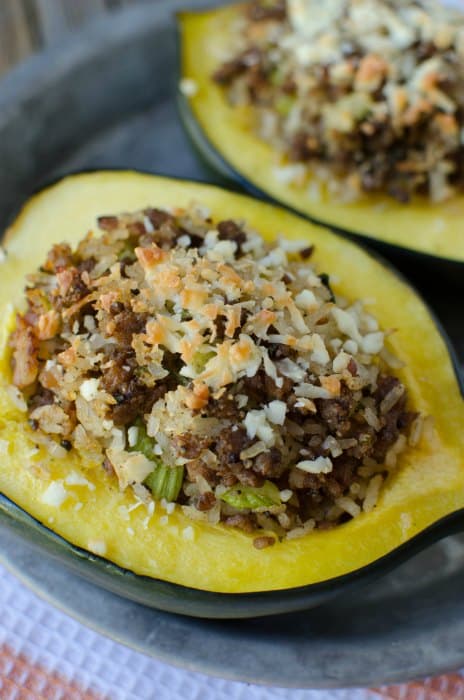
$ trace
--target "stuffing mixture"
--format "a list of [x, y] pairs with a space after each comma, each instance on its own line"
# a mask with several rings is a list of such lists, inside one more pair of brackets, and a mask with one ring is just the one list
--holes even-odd
[[391, 371], [399, 363], [384, 346], [385, 334], [360, 302], [350, 303], [334, 296], [328, 276], [311, 265], [312, 246], [283, 240], [270, 246], [240, 219], [213, 221], [204, 206], [194, 205], [184, 210], [152, 209], [99, 219], [100, 235], [88, 234], [73, 251], [67, 244], [54, 245], [42, 267], [28, 278], [26, 290], [27, 310], [19, 316], [11, 338], [13, 382], [27, 401], [31, 429], [66, 451], [74, 450], [104, 468], [121, 490], [133, 489], [138, 497], [178, 504], [190, 517], [253, 532], [258, 549], [272, 544], [276, 538], [297, 537], [314, 528], [329, 528], [374, 507], [382, 483], [406, 445], [418, 442], [421, 418], [408, 408], [406, 388]]
[[213, 77], [225, 90], [233, 105], [251, 105], [255, 112], [258, 134], [283, 156], [282, 167], [276, 168], [276, 175], [283, 183], [293, 182], [305, 187], [309, 171], [317, 176], [308, 189], [308, 197], [318, 198], [317, 184], [325, 182], [330, 193], [342, 200], [351, 201], [373, 192], [386, 193], [405, 203], [416, 193], [426, 195], [433, 201], [445, 200], [464, 187], [464, 13], [445, 6], [438, 0], [257, 0], [245, 4], [243, 15], [233, 28], [228, 60], [219, 65]]

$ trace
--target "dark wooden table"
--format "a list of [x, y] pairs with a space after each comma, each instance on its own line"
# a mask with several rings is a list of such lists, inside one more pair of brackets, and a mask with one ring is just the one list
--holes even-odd
[[134, 3], [148, 2], [157, 0], [0, 0], [0, 75], [10, 67], [30, 54], [60, 39], [72, 29], [81, 25], [94, 17]]

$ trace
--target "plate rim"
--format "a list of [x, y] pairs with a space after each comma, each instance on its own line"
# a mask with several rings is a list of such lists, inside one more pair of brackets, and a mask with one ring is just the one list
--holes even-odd
[[[66, 55], [77, 55], [89, 61], [89, 48], [94, 42], [95, 37], [101, 38], [104, 29], [105, 36], [111, 35], [111, 42], [120, 41], [123, 36], [126, 40], [132, 35], [137, 36], [138, 32], [147, 25], [147, 11], [154, 22], [158, 19], [167, 18], [176, 6], [182, 7], [185, 3], [178, 0], [160, 0], [156, 5], [135, 6], [123, 10], [111, 17], [101, 18], [78, 32], [71, 38], [67, 37], [55, 46], [29, 59], [14, 69], [5, 77], [0, 80], [0, 127], [3, 119], [11, 118], [11, 110], [17, 109], [30, 95], [30, 91], [44, 89], [43, 77], [47, 77], [48, 83], [53, 82], [53, 75], [50, 71], [50, 64], [58, 66], [56, 76], [62, 70], [66, 70], [65, 62], [58, 60]], [[145, 649], [133, 645], [114, 636], [103, 628], [80, 616], [64, 603], [59, 604], [56, 598], [48, 594], [46, 589], [34, 584], [32, 579], [22, 576], [22, 572], [6, 561], [0, 551], [0, 561], [20, 579], [28, 581], [27, 585], [42, 598], [96, 631], [149, 656], [156, 655]], [[191, 666], [184, 662], [179, 667], [229, 680], [265, 684], [255, 679], [243, 679], [233, 675], [225, 676], [222, 670], [220, 676], [211, 669]], [[281, 685], [272, 687], [293, 688], [328, 688], [349, 687], [336, 684], [318, 685]], [[173, 657], [160, 652], [155, 657], [174, 666]], [[134, 23], [128, 22], [129, 30], [120, 19], [134, 15], [138, 20]], [[88, 39], [84, 46], [80, 45], [84, 36]], [[94, 46], [94, 53], [101, 51], [101, 47]], [[119, 32], [113, 32], [113, 28], [119, 28]], [[442, 667], [432, 673], [443, 671]], [[170, 613], [159, 613], [166, 616]]]
[[[230, 667], [230, 672], [222, 665], [218, 665], [204, 657], [200, 660], [193, 659], [191, 653], [186, 659], [185, 655], [179, 656], [179, 647], [167, 653], [157, 645], [150, 645], [147, 641], [131, 639], [129, 628], [125, 628], [124, 633], [88, 616], [69, 602], [77, 599], [72, 596], [67, 600], [58, 597], [44, 585], [41, 585], [39, 575], [24, 570], [24, 564], [16, 563], [7, 557], [0, 548], [0, 564], [12, 575], [43, 601], [95, 632], [138, 653], [179, 669], [233, 682], [251, 684], [262, 687], [296, 690], [328, 690], [356, 688], [366, 689], [379, 686], [419, 682], [427, 676], [435, 676], [454, 672], [461, 667], [461, 663], [439, 664], [431, 668], [419, 670], [409, 675], [392, 671], [386, 676], [357, 681], [351, 680], [340, 682], [338, 675], [319, 682], [308, 681], [280, 682], [262, 677], [241, 674]], [[164, 620], [164, 631], [169, 628], [170, 621], [183, 619], [189, 627], [194, 619], [148, 608], [103, 589], [66, 570], [66, 567], [58, 562], [58, 572], [66, 575], [66, 579], [74, 588], [83, 586], [99, 593], [104, 598], [118, 600], [131, 611], [139, 610]], [[20, 538], [13, 534], [12, 539], [16, 544], [14, 556], [21, 558], [22, 546], [26, 549], [26, 558], [40, 564], [40, 556], [29, 544], [22, 542]], [[207, 621], [215, 624], [228, 621]], [[0, 531], [0, 542], [3, 535]]]

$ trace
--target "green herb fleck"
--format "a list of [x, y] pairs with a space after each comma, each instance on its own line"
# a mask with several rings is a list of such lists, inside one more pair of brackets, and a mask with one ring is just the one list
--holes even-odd
[[225, 492], [220, 498], [229, 505], [237, 509], [248, 509], [253, 510], [265, 507], [270, 507], [281, 504], [280, 493], [276, 485], [267, 480], [262, 487], [252, 487], [240, 485], [234, 487]]
[[280, 115], [285, 117], [289, 114], [295, 103], [295, 98], [287, 95], [281, 95], [276, 101], [275, 106], [276, 110]]

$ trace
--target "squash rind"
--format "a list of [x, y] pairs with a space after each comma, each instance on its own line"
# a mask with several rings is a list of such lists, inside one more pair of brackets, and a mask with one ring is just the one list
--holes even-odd
[[[323, 582], [366, 567], [443, 518], [464, 507], [464, 451], [459, 436], [464, 417], [464, 405], [447, 347], [426, 307], [406, 283], [358, 247], [281, 209], [206, 185], [165, 179], [131, 172], [103, 172], [70, 177], [30, 199], [5, 238], [9, 259], [3, 264], [0, 311], [3, 321], [0, 369], [0, 440], [9, 440], [10, 446], [0, 461], [0, 492], [74, 545], [87, 550], [90, 540], [105, 540], [105, 558], [135, 573], [203, 590], [227, 593], [242, 593], [288, 589]], [[299, 540], [287, 541], [266, 550], [254, 550], [250, 537], [240, 532], [193, 522], [177, 511], [169, 517], [168, 527], [159, 523], [164, 511], [159, 506], [148, 525], [141, 507], [130, 513], [130, 522], [113, 515], [133, 503], [132, 495], [120, 493], [103, 474], [70, 455], [68, 463], [94, 483], [95, 491], [73, 489], [59, 510], [39, 500], [47, 484], [32, 470], [20, 466], [29, 463], [26, 422], [5, 390], [9, 377], [7, 338], [8, 308], [11, 325], [11, 300], [21, 298], [24, 271], [33, 269], [53, 243], [65, 238], [74, 244], [93, 225], [97, 215], [140, 209], [149, 205], [189, 204], [193, 199], [210, 206], [213, 216], [227, 217], [240, 216], [268, 237], [283, 232], [287, 237], [304, 238], [316, 245], [314, 264], [339, 276], [334, 288], [353, 297], [375, 297], [369, 307], [384, 327], [399, 326], [400, 330], [392, 339], [392, 347], [408, 364], [400, 373], [418, 410], [436, 415], [436, 444], [408, 451], [401, 469], [384, 490], [378, 508], [328, 532], [315, 532]], [[52, 478], [63, 479], [67, 470], [55, 463]], [[195, 538], [192, 542], [184, 538], [185, 527], [193, 527]], [[417, 338], [427, 339], [427, 353], [417, 344]], [[80, 511], [73, 508], [80, 498], [84, 504]]]
[[354, 572], [322, 583], [285, 590], [253, 593], [229, 594], [202, 591], [134, 574], [109, 561], [93, 555], [74, 546], [30, 516], [11, 501], [0, 494], [0, 520], [11, 532], [24, 540], [41, 554], [45, 552], [63, 564], [72, 572], [109, 591], [149, 607], [194, 617], [217, 619], [242, 619], [286, 613], [315, 607], [362, 584], [375, 580], [443, 537], [461, 532], [464, 510], [458, 511], [440, 521], [380, 559]]

